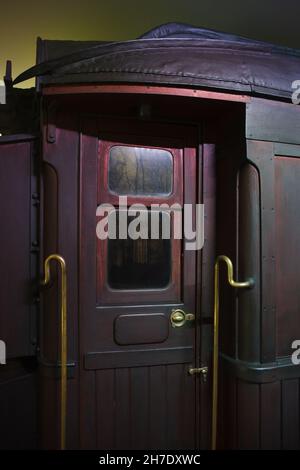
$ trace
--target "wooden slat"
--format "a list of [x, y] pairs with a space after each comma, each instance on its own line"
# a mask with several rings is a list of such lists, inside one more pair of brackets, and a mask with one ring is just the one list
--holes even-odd
[[261, 444], [260, 442], [261, 449], [268, 450], [272, 449], [276, 450], [280, 449], [281, 443], [281, 391], [280, 382], [273, 382], [275, 383], [263, 384], [261, 386]]
[[200, 355], [201, 359], [199, 366], [203, 366], [207, 365], [209, 369], [208, 370], [207, 380], [205, 381], [199, 376], [196, 382], [196, 405], [199, 416], [199, 433], [198, 438], [200, 438], [198, 445], [201, 449], [211, 449], [211, 412], [212, 402], [211, 383], [212, 371], [210, 367], [211, 361], [211, 350], [213, 331], [212, 325], [201, 324], [201, 336], [199, 339], [201, 351]]
[[[0, 366], [3, 372], [7, 375], [5, 379], [1, 373], [0, 380], [0, 415], [1, 419], [0, 432], [0, 450], [4, 451], [11, 450], [31, 450], [36, 449], [38, 445], [37, 424], [37, 374], [33, 371], [23, 369], [23, 364], [16, 362], [15, 365], [12, 361], [4, 366]], [[10, 371], [10, 368], [15, 369]]]
[[[196, 381], [202, 381], [202, 378], [198, 376], [193, 376], [189, 375], [188, 370], [188, 366], [184, 365], [182, 367], [182, 396], [182, 430], [181, 439], [183, 448], [192, 450], [197, 449], [196, 438], [196, 419], [195, 412], [196, 390]], [[188, 395], [189, 399], [185, 399]]]
[[220, 375], [220, 387], [219, 406], [218, 425], [217, 448], [220, 449], [237, 449], [237, 398], [237, 380], [232, 374], [227, 374], [222, 371]]
[[131, 403], [130, 401], [131, 413], [131, 448], [136, 450], [148, 448], [149, 436], [149, 383], [148, 368], [137, 368], [135, 369], [131, 369], [130, 373], [131, 389]]
[[[33, 247], [29, 228], [32, 210], [31, 187], [31, 182], [32, 165], [31, 160], [32, 148], [30, 142], [13, 143], [0, 145], [0, 209], [2, 223], [0, 233], [0, 266], [1, 286], [0, 309], [0, 339], [6, 343], [6, 352], [7, 358], [15, 358], [25, 356], [34, 355], [32, 344], [30, 318], [30, 303], [32, 303], [32, 282], [30, 268], [30, 251]], [[36, 237], [36, 233], [31, 235]]]
[[203, 144], [203, 200], [205, 215], [204, 225], [205, 241], [202, 251], [202, 287], [201, 298], [202, 296], [201, 313], [202, 317], [213, 317], [213, 296], [214, 274], [214, 263], [216, 256], [216, 150], [214, 144]]
[[51, 85], [43, 88], [43, 95], [79, 94], [104, 93], [124, 93], [147, 94], [154, 94], [178, 96], [184, 96], [196, 98], [208, 99], [237, 102], [250, 102], [251, 98], [245, 95], [215, 92], [202, 90], [178, 88], [174, 87], [156, 86], [132, 85], [70, 85], [66, 86], [60, 85], [52, 86]]
[[182, 386], [182, 366], [178, 365], [172, 365], [167, 368], [167, 391], [168, 395], [167, 408], [167, 441], [168, 449], [174, 450], [182, 448], [182, 423], [183, 425], [182, 416], [184, 394]]
[[80, 436], [79, 439], [80, 444], [79, 445], [81, 449], [97, 449], [97, 417], [94, 408], [96, 392], [96, 371], [81, 371], [80, 390], [80, 398], [81, 404], [80, 408], [79, 429]]
[[260, 428], [259, 423], [260, 415], [259, 392], [259, 385], [245, 383], [238, 380], [237, 399], [237, 431], [238, 449], [245, 450], [252, 450], [259, 449], [260, 445]]
[[[115, 445], [116, 443], [116, 449], [130, 449], [131, 437], [131, 429], [127, 428], [130, 422], [131, 404], [131, 387], [130, 380], [131, 376], [130, 369], [126, 368], [122, 369], [117, 369], [115, 372], [115, 398], [116, 396], [115, 402], [116, 424], [115, 432], [116, 438]], [[101, 427], [101, 423], [97, 424]]]
[[300, 449], [300, 433], [299, 410], [300, 403], [299, 390], [299, 379], [294, 379], [290, 380], [284, 381], [282, 383], [282, 447], [284, 450], [291, 449]]
[[162, 365], [149, 368], [149, 395], [150, 399], [149, 406], [149, 441], [152, 449], [167, 449], [167, 404], [168, 400], [166, 382], [167, 378], [166, 373], [167, 367]]
[[97, 435], [97, 449], [110, 450], [115, 449], [115, 428], [116, 424], [115, 403], [115, 370], [96, 371], [96, 403]]

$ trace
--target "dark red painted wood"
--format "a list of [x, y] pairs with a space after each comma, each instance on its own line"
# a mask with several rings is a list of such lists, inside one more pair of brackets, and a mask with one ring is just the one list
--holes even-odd
[[0, 241], [0, 275], [1, 279], [0, 296], [0, 340], [6, 343], [6, 359], [4, 365], [1, 356], [0, 373], [0, 449], [36, 449], [38, 444], [37, 427], [37, 367], [36, 360], [37, 328], [37, 290], [36, 283], [38, 267], [37, 263], [39, 247], [37, 222], [39, 199], [36, 178], [34, 159], [35, 138], [31, 135], [22, 134], [0, 137], [0, 204], [1, 218]]
[[[95, 369], [97, 378], [94, 390], [97, 403], [91, 403], [89, 407], [96, 407], [98, 411], [96, 426], [97, 441], [96, 445], [100, 448], [124, 448], [128, 443], [128, 438], [119, 433], [119, 420], [128, 420], [127, 425], [130, 438], [130, 449], [156, 447], [151, 441], [150, 424], [150, 410], [158, 406], [159, 397], [150, 395], [149, 390], [153, 390], [150, 380], [152, 376], [151, 371], [165, 363], [166, 384], [155, 384], [166, 397], [167, 413], [159, 418], [160, 428], [160, 436], [155, 436], [154, 441], [159, 441], [163, 447], [164, 438], [168, 448], [178, 448], [193, 447], [195, 442], [195, 378], [188, 375], [185, 356], [181, 354], [181, 347], [189, 350], [190, 365], [193, 364], [194, 328], [174, 329], [168, 326], [168, 335], [158, 346], [156, 341], [149, 342], [149, 329], [145, 330], [147, 324], [143, 321], [139, 328], [139, 343], [148, 343], [144, 346], [137, 344], [134, 339], [124, 347], [115, 337], [114, 329], [120, 315], [133, 315], [148, 316], [148, 320], [163, 312], [168, 322], [172, 307], [178, 306], [190, 311], [195, 310], [195, 252], [184, 253], [184, 272], [180, 303], [174, 302], [172, 306], [164, 305], [164, 295], [158, 291], [153, 305], [145, 306], [146, 291], [135, 297], [141, 304], [135, 306], [125, 306], [120, 303], [120, 297], [111, 293], [109, 299], [110, 305], [100, 307], [95, 301], [96, 269], [105, 270], [106, 256], [102, 257], [100, 266], [96, 264], [96, 238], [95, 232], [97, 199], [97, 186], [101, 183], [96, 171], [98, 155], [96, 141], [94, 135], [94, 121], [86, 120], [83, 130], [81, 155], [82, 159], [81, 170], [82, 179], [81, 200], [81, 268], [82, 282], [80, 287], [81, 293], [81, 352], [85, 357], [85, 367]], [[194, 148], [184, 149], [186, 183], [184, 193], [178, 198], [192, 204], [196, 197], [195, 178], [196, 152]], [[187, 414], [183, 412], [179, 405], [183, 401], [189, 402]], [[124, 397], [116, 409], [114, 398], [124, 393]], [[173, 259], [174, 266], [181, 266], [179, 253]], [[118, 337], [122, 336], [122, 324], [118, 325]], [[147, 362], [143, 368], [140, 362], [144, 356]], [[81, 397], [81, 407], [86, 407], [84, 397]], [[144, 130], [143, 145], [148, 145]], [[168, 361], [164, 362], [164, 353], [169, 355]], [[133, 145], [136, 129], [131, 135]], [[162, 146], [159, 135], [156, 144]], [[166, 427], [167, 437], [162, 436]], [[181, 143], [184, 148], [184, 132]], [[183, 428], [189, 430], [188, 434], [183, 432]], [[123, 334], [128, 336], [128, 327]], [[150, 143], [155, 135], [151, 133]], [[123, 294], [123, 301], [126, 305], [126, 298]], [[126, 409], [130, 410], [130, 415], [126, 414]], [[115, 141], [120, 142], [120, 136]]]
[[169, 337], [169, 322], [167, 317], [163, 313], [146, 314], [135, 314], [119, 315], [114, 322], [114, 338], [116, 343], [120, 345], [147, 344], [164, 342]]
[[[98, 449], [115, 449], [116, 447], [115, 443], [116, 427], [115, 400], [115, 374], [116, 372], [113, 368], [108, 370], [100, 371], [96, 371], [96, 382], [95, 397], [93, 401], [89, 406], [93, 407], [96, 414], [96, 426], [93, 432], [96, 432], [97, 440], [96, 444]], [[83, 397], [81, 397], [82, 401], [83, 403]]]
[[276, 356], [276, 346], [275, 329], [276, 325], [275, 310], [276, 301], [275, 298], [276, 255], [275, 236], [276, 230], [275, 207], [275, 176], [273, 152], [273, 146], [272, 142], [247, 141], [247, 155], [249, 159], [258, 169], [260, 178], [261, 204], [261, 263], [262, 267], [261, 278], [261, 300], [262, 304], [261, 321], [261, 336], [262, 340], [261, 347], [261, 362], [271, 362], [275, 360]]
[[299, 315], [300, 295], [299, 285], [300, 267], [299, 263], [300, 233], [299, 192], [300, 164], [300, 158], [277, 156], [275, 160], [276, 210], [276, 255], [279, 268], [276, 277], [276, 307], [277, 329], [277, 352], [278, 356], [287, 356], [292, 354], [292, 344], [295, 339], [300, 339], [300, 319]]
[[237, 354], [239, 359], [250, 362], [260, 362], [260, 324], [261, 318], [260, 297], [261, 275], [260, 261], [261, 257], [261, 238], [260, 215], [261, 211], [260, 204], [260, 188], [259, 173], [253, 165], [246, 163], [241, 168], [238, 175], [238, 231], [239, 247], [238, 258], [239, 262], [238, 267], [238, 276], [241, 280], [252, 278], [255, 280], [254, 288], [239, 292], [238, 305], [238, 349]]
[[227, 375], [224, 370], [221, 369], [221, 381], [219, 407], [219, 415], [218, 434], [217, 447], [220, 449], [230, 449], [228, 450], [238, 449], [238, 441], [237, 443], [238, 435], [237, 427], [238, 419], [237, 392], [237, 378], [233, 375]]
[[[275, 147], [281, 163], [292, 157], [297, 160], [297, 145], [277, 144], [270, 142], [245, 141], [245, 109], [243, 104], [221, 102], [217, 105], [210, 100], [193, 100], [187, 97], [160, 96], [137, 94], [114, 94], [111, 89], [100, 95], [60, 96], [56, 116], [56, 144], [45, 143], [45, 159], [58, 173], [58, 250], [62, 249], [70, 264], [71, 275], [70, 290], [76, 297], [71, 303], [71, 359], [74, 338], [74, 358], [76, 354], [76, 342], [80, 340], [80, 353], [77, 369], [80, 374], [80, 420], [77, 421], [76, 402], [77, 374], [70, 385], [70, 412], [75, 416], [69, 424], [70, 444], [85, 449], [109, 444], [101, 429], [102, 421], [94, 410], [97, 401], [100, 412], [114, 417], [114, 423], [104, 423], [111, 448], [136, 445], [140, 448], [147, 438], [149, 447], [165, 449], [182, 443], [187, 447], [194, 441], [188, 431], [197, 428], [197, 441], [203, 449], [209, 445], [210, 375], [207, 385], [187, 375], [187, 367], [194, 362], [192, 334], [187, 340], [182, 332], [172, 333], [167, 341], [168, 347], [161, 349], [161, 344], [113, 345], [114, 321], [118, 316], [141, 312], [169, 314], [172, 304], [130, 305], [95, 307], [96, 240], [88, 234], [95, 232], [95, 212], [97, 204], [97, 152], [99, 138], [130, 143], [133, 136], [139, 136], [138, 143], [143, 144], [148, 133], [149, 145], [164, 146], [168, 127], [177, 140], [184, 153], [185, 167], [184, 176], [186, 200], [196, 197], [207, 205], [206, 233], [209, 239], [202, 256], [198, 256], [197, 279], [188, 267], [196, 264], [192, 258], [182, 264], [184, 276], [190, 283], [183, 290], [185, 306], [190, 302], [190, 310], [194, 309], [196, 279], [198, 292], [197, 313], [201, 318], [197, 335], [197, 366], [209, 363], [211, 345], [212, 271], [215, 254], [227, 254], [233, 259], [236, 278], [247, 274], [258, 267], [257, 254], [261, 252], [261, 278], [257, 278], [257, 290], [242, 297], [221, 279], [222, 349], [235, 362], [231, 372], [243, 367], [244, 375], [259, 365], [248, 360], [276, 361], [279, 352], [288, 353], [287, 345], [292, 336], [291, 329], [298, 331], [295, 317], [287, 316], [282, 332], [275, 320], [283, 314], [278, 311], [279, 281], [285, 271], [278, 262], [277, 243], [282, 257], [290, 254], [290, 249], [282, 244], [289, 231], [275, 234], [284, 218], [294, 225], [294, 210], [282, 217], [284, 198], [274, 196], [282, 183], [289, 189], [288, 166], [281, 170], [274, 155]], [[279, 393], [278, 382], [260, 384], [240, 379], [223, 371], [219, 445], [226, 448], [278, 448], [280, 431], [284, 448], [295, 446], [298, 424], [293, 413], [300, 395], [295, 384], [282, 382], [283, 393]], [[195, 162], [197, 139], [195, 135], [196, 126], [179, 124], [192, 121], [204, 123], [201, 139], [207, 144], [198, 153], [200, 159], [206, 154], [206, 166], [202, 182], [202, 161]], [[51, 404], [46, 418], [50, 424], [44, 446], [54, 445], [53, 430], [57, 432], [57, 408]], [[186, 393], [195, 398], [187, 403], [182, 415], [171, 416], [166, 393], [170, 388], [175, 391], [170, 399], [172, 407], [186, 399]], [[153, 116], [148, 122], [136, 121], [139, 109], [146, 99]], [[145, 394], [144, 409], [132, 401], [131, 379], [135, 384], [134, 395]], [[48, 399], [57, 399], [55, 381], [52, 377], [48, 389]], [[198, 186], [204, 185], [204, 192], [188, 185], [199, 169]], [[77, 321], [75, 305], [78, 285], [80, 289], [80, 316]], [[247, 159], [252, 163], [251, 169], [239, 174]], [[258, 373], [259, 380], [269, 379], [271, 373]], [[249, 239], [248, 233], [259, 226], [259, 232]], [[292, 306], [285, 294], [279, 302]], [[255, 296], [250, 310], [246, 296]], [[114, 395], [114, 400], [105, 396], [105, 387]], [[81, 259], [79, 270], [76, 257], [79, 249]], [[112, 117], [98, 118], [99, 111]], [[139, 416], [143, 416], [145, 427], [141, 428]], [[124, 423], [129, 421], [128, 434], [124, 430]], [[49, 337], [45, 350], [51, 350]], [[245, 311], [248, 317], [237, 320]], [[249, 244], [253, 247], [247, 252], [244, 247]], [[296, 246], [298, 233], [294, 226]], [[54, 285], [53, 299], [58, 295]], [[132, 416], [137, 416], [136, 423], [132, 423]], [[79, 283], [74, 282], [79, 271]], [[276, 271], [273, 257], [277, 256]], [[78, 155], [81, 162], [77, 172]], [[80, 245], [76, 234], [82, 236]], [[239, 194], [238, 183], [243, 186]], [[279, 178], [276, 187], [276, 170]], [[91, 118], [81, 118], [88, 113]], [[170, 120], [178, 121], [171, 126]], [[289, 166], [297, 168], [296, 162]]]
[[35, 358], [23, 359], [21, 360], [10, 360], [5, 366], [1, 365], [0, 376], [0, 415], [1, 419], [0, 434], [0, 450], [19, 450], [37, 449], [39, 442], [37, 430], [38, 410], [37, 382], [36, 363]]
[[[78, 242], [77, 238], [78, 230], [78, 206], [77, 202], [79, 177], [78, 170], [78, 160], [79, 138], [77, 120], [75, 116], [58, 107], [55, 114], [57, 134], [55, 143], [49, 143], [47, 139], [47, 115], [45, 115], [43, 134], [43, 156], [44, 164], [42, 176], [42, 184], [44, 195], [41, 206], [43, 228], [47, 230], [43, 234], [43, 245], [41, 249], [41, 274], [43, 270], [43, 261], [47, 256], [55, 251], [65, 258], [68, 269], [67, 289], [69, 294], [67, 307], [68, 313], [68, 362], [78, 362], [78, 259]], [[51, 285], [42, 291], [42, 298], [40, 342], [40, 373], [41, 379], [40, 402], [41, 417], [40, 440], [42, 448], [51, 449], [59, 448], [59, 424], [60, 420], [59, 407], [59, 344], [60, 332], [58, 319], [59, 313], [60, 277], [55, 275], [57, 267], [53, 266], [52, 271], [54, 275]], [[79, 439], [77, 381], [79, 376], [75, 374], [68, 384], [68, 403], [67, 444], [68, 448], [77, 448]], [[53, 370], [57, 373], [49, 374]]]
[[281, 449], [281, 386], [280, 382], [274, 382], [272, 383], [264, 384], [260, 386], [261, 400], [261, 444], [260, 442], [261, 449], [272, 450]]
[[123, 93], [145, 94], [181, 96], [196, 98], [218, 100], [222, 101], [241, 102], [246, 103], [251, 101], [251, 97], [244, 95], [215, 92], [202, 90], [171, 87], [155, 86], [133, 85], [91, 85], [81, 84], [83, 85], [53, 86], [45, 86], [42, 91], [43, 95], [79, 94], [111, 93]]
[[30, 221], [34, 210], [33, 205], [31, 182], [33, 171], [32, 153], [33, 149], [33, 140], [29, 137], [28, 141], [0, 143], [0, 189], [1, 193], [0, 204], [1, 217], [3, 221], [0, 232], [0, 264], [1, 286], [0, 309], [0, 339], [6, 343], [6, 350], [7, 358], [13, 358], [34, 355], [35, 350], [33, 342], [35, 333], [32, 329], [35, 325], [36, 319], [31, 308], [34, 296], [33, 287], [33, 279], [37, 272], [32, 272], [31, 259], [31, 250], [38, 249], [37, 233], [31, 233]]
[[238, 381], [237, 386], [237, 445], [238, 449], [247, 450], [245, 449], [252, 450], [259, 449], [260, 445], [260, 416], [259, 399], [260, 401], [259, 392], [259, 384], [249, 384], [244, 382]]
[[299, 449], [300, 445], [300, 413], [299, 415], [300, 407], [299, 401], [300, 393], [299, 379], [293, 379], [291, 380], [287, 380], [282, 382], [282, 449], [286, 450], [289, 449]]
[[[131, 432], [129, 432], [129, 428], [128, 424], [131, 423], [131, 408], [132, 407], [128, 406], [129, 401], [129, 397], [131, 389], [131, 373], [129, 368], [122, 369], [115, 369], [115, 387], [116, 391], [115, 400], [116, 426], [116, 433], [115, 444], [116, 448], [122, 448], [130, 449], [131, 445]], [[149, 388], [149, 394], [151, 394], [150, 386]]]

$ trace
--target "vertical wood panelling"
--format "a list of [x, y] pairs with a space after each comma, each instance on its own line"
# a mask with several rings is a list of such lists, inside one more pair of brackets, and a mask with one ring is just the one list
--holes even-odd
[[39, 392], [41, 399], [43, 400], [39, 415], [39, 446], [43, 449], [52, 450], [59, 449], [59, 388], [57, 385], [57, 381], [49, 377], [40, 377]]
[[149, 381], [150, 408], [149, 412], [150, 426], [149, 425], [150, 433], [150, 440], [153, 449], [167, 449], [167, 404], [168, 400], [166, 382], [167, 378], [166, 371], [167, 370], [166, 366], [155, 366], [150, 368], [149, 373], [150, 374]]
[[267, 450], [271, 449], [273, 450], [280, 449], [281, 443], [281, 391], [280, 382], [272, 382], [272, 383], [261, 384], [261, 439], [260, 448]]
[[[55, 122], [47, 121], [47, 113], [44, 114], [43, 147], [43, 160], [48, 166], [51, 186], [47, 197], [49, 207], [52, 189], [54, 199], [49, 220], [44, 235], [44, 246], [49, 249], [55, 245], [58, 253], [64, 257], [67, 266], [68, 312], [68, 361], [73, 362], [78, 360], [78, 232], [78, 183], [79, 179], [78, 162], [79, 143], [78, 120], [78, 115], [63, 107], [57, 107]], [[57, 345], [57, 339], [59, 335], [59, 309], [56, 300], [60, 290], [60, 286], [56, 279], [48, 288], [49, 292], [42, 299], [43, 314], [44, 318], [48, 315], [57, 320], [50, 333], [45, 325], [42, 325], [41, 340], [41, 351], [50, 355], [41, 366], [42, 371], [41, 380], [49, 383], [47, 387], [43, 383], [40, 402], [41, 413], [52, 403], [59, 400], [59, 380], [53, 378], [48, 380], [43, 377], [48, 374], [49, 362], [56, 365], [59, 358], [59, 351]], [[68, 413], [73, 415], [72, 420], [68, 419], [67, 442], [69, 448], [78, 448], [79, 444], [78, 438], [79, 408], [77, 400], [78, 392], [73, 385], [69, 387]], [[42, 430], [43, 448], [52, 448], [53, 444], [59, 449], [59, 413], [53, 414], [49, 412]], [[47, 124], [54, 124], [56, 128], [56, 141], [51, 143], [47, 139]], [[53, 296], [50, 311], [46, 296]], [[42, 251], [40, 259], [41, 264], [48, 253]], [[49, 385], [52, 379], [53, 384]], [[44, 181], [45, 186], [48, 181]], [[57, 230], [57, 234], [52, 232]]]
[[300, 404], [299, 389], [299, 379], [291, 379], [282, 382], [282, 447], [284, 450], [291, 449], [300, 449], [300, 437], [299, 408]]
[[[131, 396], [130, 369], [125, 368], [123, 369], [117, 369], [115, 372], [115, 399], [116, 427], [115, 432], [116, 436], [115, 441], [117, 449], [130, 449], [131, 437], [131, 426], [129, 427], [130, 420], [131, 416]], [[98, 424], [101, 426], [101, 423]]]
[[[202, 378], [198, 377], [188, 375], [188, 368], [183, 364], [182, 376], [181, 399], [182, 404], [181, 408], [182, 418], [181, 441], [184, 449], [193, 449], [197, 448], [196, 439], [196, 431], [195, 433], [196, 425], [195, 402], [196, 398], [195, 396], [196, 386], [195, 381]], [[189, 396], [189, 399], [185, 398]]]
[[203, 317], [213, 317], [213, 296], [214, 274], [214, 262], [216, 255], [216, 186], [216, 152], [215, 145], [209, 144], [205, 144], [203, 147], [203, 201], [205, 214], [204, 217], [204, 232], [205, 242], [202, 250], [202, 288], [201, 292], [202, 300], [202, 309], [201, 313]]
[[1, 219], [0, 242], [1, 246], [0, 257], [1, 290], [0, 303], [0, 339], [5, 341], [7, 358], [16, 358], [33, 354], [30, 333], [30, 307], [31, 295], [30, 252], [32, 248], [30, 236], [31, 198], [30, 180], [31, 176], [31, 142], [14, 142], [4, 145], [0, 143], [0, 203]]
[[220, 395], [219, 399], [218, 440], [218, 448], [223, 449], [237, 449], [237, 379], [232, 375], [227, 375], [221, 368]]
[[[93, 410], [93, 390], [95, 393], [94, 397], [96, 413], [95, 422], [86, 416], [82, 424], [86, 428], [81, 430], [86, 435], [82, 441], [82, 448], [113, 449], [195, 449], [195, 377], [189, 376], [186, 365], [171, 365], [101, 370], [88, 372], [89, 378], [86, 378], [86, 385], [89, 381], [90, 387], [87, 391], [87, 407]], [[97, 442], [92, 446], [93, 438], [92, 433], [97, 437]], [[96, 377], [96, 389], [93, 385], [94, 373]]]
[[148, 368], [133, 368], [130, 370], [131, 380], [131, 404], [130, 402], [131, 410], [131, 448], [136, 449], [146, 449], [149, 441], [149, 399], [148, 376]]
[[80, 388], [80, 394], [82, 398], [82, 404], [80, 408], [80, 417], [79, 421], [80, 425], [80, 449], [97, 449], [97, 436], [96, 429], [97, 417], [95, 412], [94, 407], [96, 400], [96, 371], [88, 372], [84, 370], [81, 375]]
[[[14, 363], [6, 363], [4, 372], [6, 376], [0, 376], [0, 450], [36, 449], [38, 444], [37, 425], [37, 377], [34, 371], [23, 369], [22, 364]], [[12, 369], [15, 365], [14, 375], [12, 375]]]
[[219, 442], [219, 448], [232, 449], [260, 449], [265, 450], [300, 449], [300, 382], [298, 378], [260, 384], [243, 381], [233, 376], [228, 376], [222, 387], [220, 401], [223, 412], [219, 416], [219, 434], [221, 438]]
[[[211, 361], [212, 325], [204, 323], [213, 317], [213, 308], [214, 264], [216, 256], [216, 148], [216, 144], [206, 144], [205, 142], [201, 148], [200, 156], [202, 159], [199, 164], [199, 202], [204, 204], [204, 237], [205, 239], [203, 249], [198, 252], [199, 259], [198, 270], [199, 279], [197, 285], [197, 292], [199, 303], [199, 314], [201, 317], [202, 323], [198, 333], [196, 347], [200, 349], [196, 353], [199, 358], [199, 367], [207, 365], [209, 368]], [[209, 449], [211, 445], [211, 385], [210, 380], [211, 374], [209, 373], [206, 383], [202, 380], [196, 380], [196, 396], [200, 398], [196, 400], [197, 414], [199, 433], [200, 442], [195, 445], [203, 449]], [[207, 136], [206, 141], [211, 141]]]
[[237, 404], [238, 414], [237, 429], [238, 449], [248, 449], [252, 450], [259, 449], [260, 445], [260, 427], [259, 423], [260, 417], [260, 406], [259, 385], [255, 384], [238, 381], [237, 390]]
[[300, 218], [299, 203], [300, 193], [299, 189], [300, 173], [300, 159], [289, 157], [275, 157], [275, 164], [276, 186], [276, 221], [277, 225], [276, 236], [276, 254], [278, 262], [277, 277], [276, 299], [277, 313], [277, 352], [278, 356], [286, 356], [291, 355], [292, 351], [291, 346], [293, 341], [300, 338], [300, 317], [299, 313], [300, 301], [300, 291], [299, 287], [300, 267], [299, 261], [300, 243]]
[[168, 445], [168, 449], [173, 450], [179, 449], [181, 445], [180, 436], [182, 428], [182, 393], [180, 389], [182, 385], [182, 365], [172, 365], [167, 368], [167, 388], [168, 392], [167, 413], [167, 427]]
[[[43, 168], [43, 179], [42, 181], [43, 187], [43, 248], [44, 258], [54, 253], [58, 253], [58, 175], [54, 168], [49, 164], [44, 161]], [[59, 301], [58, 296], [59, 294], [57, 290], [47, 288], [43, 290], [43, 313], [40, 320], [41, 340], [42, 347], [40, 352], [41, 356], [49, 361], [55, 362], [58, 357], [59, 352], [59, 348], [58, 344], [59, 340], [58, 334], [59, 314]], [[51, 276], [57, 279], [58, 272], [59, 270], [53, 262], [50, 267]], [[47, 340], [50, 336], [51, 341]]]
[[[200, 378], [200, 380], [196, 380], [196, 406], [198, 405], [200, 424], [200, 443], [196, 444], [202, 449], [211, 449], [211, 407], [212, 403], [211, 384], [211, 371], [210, 367], [211, 361], [211, 346], [213, 338], [213, 330], [212, 325], [203, 325], [201, 327], [201, 337], [200, 341], [201, 355], [201, 366], [207, 365], [210, 368], [207, 376], [207, 380], [205, 381]], [[197, 399], [200, 393], [200, 398], [198, 401]]]
[[96, 428], [97, 436], [97, 449], [115, 449], [115, 428], [116, 424], [115, 403], [115, 370], [111, 369], [111, 370], [96, 371], [96, 408], [97, 424]]
[[[216, 216], [218, 221], [216, 238], [217, 250], [216, 255], [227, 255], [231, 260], [236, 270], [236, 236], [235, 232], [236, 226], [236, 176], [232, 163], [225, 158], [217, 161], [217, 183], [218, 187], [217, 196], [217, 212]], [[220, 336], [220, 350], [224, 353], [232, 357], [236, 357], [236, 300], [235, 291], [228, 288], [226, 276], [226, 268], [221, 265], [220, 272], [220, 330], [222, 334]]]

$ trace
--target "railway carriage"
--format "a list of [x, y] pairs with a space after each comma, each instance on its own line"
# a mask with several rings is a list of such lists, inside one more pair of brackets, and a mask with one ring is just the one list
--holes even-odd
[[[6, 104], [0, 105], [1, 258], [0, 339], [6, 344], [6, 364], [0, 365], [0, 444], [1, 448], [82, 449], [300, 449], [300, 367], [296, 349], [300, 344], [300, 207], [300, 107], [291, 102], [295, 84], [300, 78], [300, 51], [181, 24], [169, 24], [158, 27], [135, 40], [119, 42], [37, 40], [37, 64], [12, 82], [9, 66], [6, 75]], [[204, 207], [204, 243], [202, 249], [186, 250], [186, 239], [164, 238], [100, 240], [96, 235], [97, 209], [105, 202], [116, 208], [118, 222], [131, 205], [174, 204]], [[16, 87], [19, 82], [36, 77], [36, 87], [25, 91]], [[118, 208], [119, 195], [128, 199], [125, 205]], [[157, 217], [173, 217], [158, 208]]]

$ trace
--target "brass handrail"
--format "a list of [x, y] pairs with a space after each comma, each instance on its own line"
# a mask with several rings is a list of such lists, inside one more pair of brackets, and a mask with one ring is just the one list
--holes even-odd
[[66, 446], [66, 427], [67, 405], [67, 276], [66, 263], [63, 257], [57, 254], [52, 254], [45, 259], [44, 266], [45, 276], [41, 283], [45, 287], [50, 281], [50, 264], [51, 260], [55, 260], [60, 264], [61, 272], [61, 315], [60, 319], [61, 339], [61, 387], [60, 432], [60, 446], [61, 450], [64, 450]]
[[211, 442], [212, 450], [216, 450], [217, 432], [218, 408], [218, 378], [219, 356], [219, 265], [222, 260], [227, 264], [227, 277], [229, 285], [235, 288], [253, 288], [254, 282], [253, 278], [243, 282], [238, 282], [233, 280], [233, 266], [231, 261], [227, 256], [221, 255], [216, 258], [214, 273], [214, 329], [213, 352], [213, 374], [212, 397], [212, 433]]

